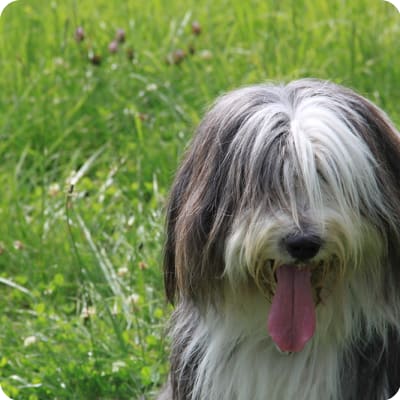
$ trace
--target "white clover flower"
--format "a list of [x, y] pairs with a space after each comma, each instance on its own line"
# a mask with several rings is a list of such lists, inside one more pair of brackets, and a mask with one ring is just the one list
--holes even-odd
[[131, 294], [128, 298], [128, 302], [129, 302], [134, 305], [138, 304], [139, 300], [140, 300], [140, 296], [138, 294], [135, 293]]
[[48, 189], [48, 193], [51, 197], [55, 197], [56, 196], [61, 192], [61, 188], [59, 184], [58, 183], [54, 183], [50, 185]]
[[[27, 347], [36, 343], [37, 341], [37, 337], [32, 335], [33, 336], [29, 336], [24, 339], [24, 347]], [[0, 400], [2, 400], [1, 398], [0, 396]]]
[[120, 369], [122, 369], [126, 367], [126, 363], [123, 361], [116, 361], [112, 363], [112, 371], [113, 373], [117, 373]]
[[123, 277], [129, 274], [129, 269], [126, 267], [123, 267], [119, 268], [117, 272], [118, 276]]

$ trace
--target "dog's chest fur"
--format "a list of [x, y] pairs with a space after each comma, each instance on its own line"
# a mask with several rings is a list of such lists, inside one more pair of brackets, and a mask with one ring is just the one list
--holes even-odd
[[297, 399], [301, 400], [338, 399], [339, 382], [340, 378], [339, 356], [334, 346], [324, 346], [323, 351], [319, 350], [322, 345], [310, 346], [299, 354], [282, 355], [268, 339], [245, 338], [242, 343], [235, 344], [230, 341], [229, 332], [220, 331], [211, 338], [199, 367], [197, 381], [194, 386], [200, 393], [193, 398], [215, 400], [267, 400]]
[[[245, 342], [234, 347], [217, 334], [210, 342], [205, 354], [197, 369], [197, 376], [192, 377], [194, 391], [185, 395], [187, 399], [230, 400], [280, 400], [284, 399], [313, 400], [321, 399], [334, 400], [387, 400], [393, 393], [390, 388], [389, 376], [386, 374], [388, 366], [388, 355], [382, 351], [382, 343], [377, 340], [366, 345], [350, 358], [346, 358], [345, 351], [332, 344], [309, 345], [301, 354], [282, 355], [269, 343], [260, 342], [256, 344]], [[393, 369], [397, 366], [392, 364]]]
[[[171, 377], [176, 399], [183, 400], [280, 400], [286, 399], [307, 400], [387, 400], [391, 392], [390, 375], [397, 376], [398, 362], [396, 355], [398, 344], [390, 345], [398, 340], [389, 330], [386, 347], [381, 338], [361, 333], [363, 329], [355, 317], [359, 310], [350, 307], [339, 315], [334, 311], [340, 309], [335, 299], [346, 300], [344, 293], [340, 296], [336, 293], [318, 314], [319, 329], [314, 337], [300, 353], [286, 355], [279, 352], [267, 334], [265, 317], [268, 312], [261, 297], [247, 298], [247, 302], [237, 301], [229, 301], [224, 312], [209, 311], [202, 318], [192, 305], [181, 304], [176, 311], [179, 319], [173, 329], [174, 347], [180, 351], [173, 351]], [[349, 336], [354, 336], [355, 340], [351, 340]]]

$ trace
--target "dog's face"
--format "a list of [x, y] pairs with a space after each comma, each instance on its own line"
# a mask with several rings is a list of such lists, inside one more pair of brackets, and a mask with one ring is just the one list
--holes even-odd
[[389, 283], [398, 272], [392, 260], [399, 260], [397, 248], [400, 222], [400, 140], [398, 134], [382, 111], [362, 97], [347, 89], [330, 83], [311, 80], [301, 80], [285, 86], [258, 86], [240, 89], [220, 98], [202, 121], [173, 187], [168, 214], [168, 231], [165, 260], [165, 279], [168, 298], [172, 301], [176, 295], [204, 304], [224, 297], [224, 288], [236, 293], [253, 288], [263, 293], [270, 306], [268, 325], [271, 336], [283, 351], [299, 351], [314, 333], [316, 321], [314, 309], [328, 300], [337, 285], [346, 285], [356, 274], [371, 290], [371, 296], [380, 295], [384, 289], [389, 300], [395, 287]]

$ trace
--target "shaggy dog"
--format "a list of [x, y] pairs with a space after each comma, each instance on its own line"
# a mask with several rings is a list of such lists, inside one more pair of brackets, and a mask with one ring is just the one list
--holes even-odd
[[172, 347], [170, 376], [160, 399], [177, 400], [385, 400], [394, 395], [400, 386], [400, 135], [383, 111], [353, 91], [329, 82], [305, 79], [282, 85], [260, 85], [242, 88], [220, 97], [203, 119], [182, 163], [173, 185], [167, 212], [167, 232], [164, 266], [166, 294], [170, 302], [176, 304], [171, 327]]

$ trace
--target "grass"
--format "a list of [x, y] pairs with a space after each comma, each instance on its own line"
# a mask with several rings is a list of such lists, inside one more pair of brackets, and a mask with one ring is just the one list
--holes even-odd
[[[160, 267], [163, 237], [163, 208], [173, 174], [187, 142], [206, 107], [219, 94], [236, 86], [269, 80], [285, 81], [306, 76], [325, 78], [353, 87], [380, 105], [399, 124], [400, 70], [397, 66], [400, 16], [390, 4], [381, 0], [325, 1], [320, 0], [216, 1], [160, 1], [54, 0], [50, 2], [20, 0], [6, 9], [0, 20], [0, 188], [0, 384], [8, 395], [16, 399], [151, 399], [162, 384], [167, 373], [168, 344], [164, 328], [171, 310], [164, 300]], [[126, 39], [112, 55], [107, 49], [119, 27], [125, 30]], [[79, 43], [74, 36], [78, 26], [84, 27], [85, 39]], [[191, 27], [194, 20], [199, 22], [202, 32], [195, 36]], [[93, 55], [101, 57], [100, 65], [93, 65]]]

